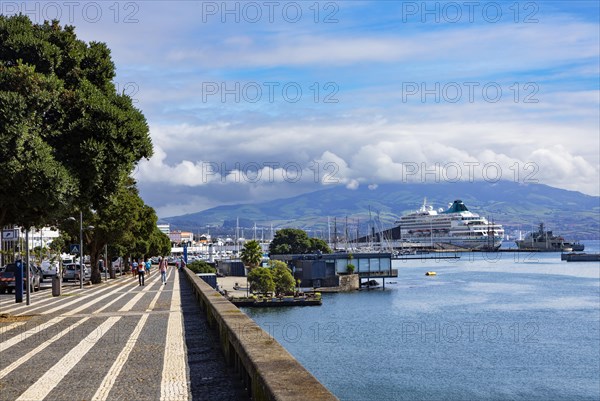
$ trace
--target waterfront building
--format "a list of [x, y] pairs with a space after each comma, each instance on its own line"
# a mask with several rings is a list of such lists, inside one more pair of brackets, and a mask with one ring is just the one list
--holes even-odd
[[380, 278], [397, 277], [398, 273], [397, 269], [392, 269], [391, 259], [392, 253], [344, 253], [322, 254], [304, 254], [282, 255], [271, 255], [271, 259], [285, 261], [292, 269], [295, 280], [301, 279], [300, 287], [336, 287], [340, 285], [340, 276], [345, 275], [348, 271], [348, 265], [354, 265], [354, 274], [358, 274], [359, 278]]

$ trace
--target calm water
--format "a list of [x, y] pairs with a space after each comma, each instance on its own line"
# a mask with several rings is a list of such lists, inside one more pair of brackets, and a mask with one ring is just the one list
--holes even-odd
[[[273, 309], [245, 309], [246, 313], [271, 334], [330, 390], [342, 400], [600, 400], [600, 267], [598, 263], [563, 263], [558, 253], [539, 254], [498, 253], [465, 255], [459, 260], [406, 261], [399, 264], [399, 277], [384, 290], [365, 291], [348, 294], [324, 294], [322, 307]], [[586, 242], [586, 252], [598, 252], [598, 241]], [[426, 278], [424, 272], [434, 269], [439, 276]]]

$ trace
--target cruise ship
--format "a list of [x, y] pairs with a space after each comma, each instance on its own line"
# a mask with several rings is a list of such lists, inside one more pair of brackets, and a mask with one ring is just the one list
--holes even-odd
[[402, 240], [416, 242], [438, 248], [462, 248], [470, 250], [497, 250], [501, 245], [504, 235], [504, 230], [501, 225], [492, 223], [477, 214], [470, 211], [461, 200], [455, 200], [446, 210], [440, 209], [436, 211], [425, 200], [421, 208], [417, 211], [402, 217], [395, 223], [399, 225]]

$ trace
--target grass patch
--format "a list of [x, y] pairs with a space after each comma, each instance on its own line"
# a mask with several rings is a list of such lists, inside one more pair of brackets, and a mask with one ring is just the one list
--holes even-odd
[[27, 321], [31, 319], [33, 317], [38, 315], [28, 315], [14, 316], [7, 313], [3, 313], [1, 314], [0, 315], [0, 323], [12, 323], [16, 322]]

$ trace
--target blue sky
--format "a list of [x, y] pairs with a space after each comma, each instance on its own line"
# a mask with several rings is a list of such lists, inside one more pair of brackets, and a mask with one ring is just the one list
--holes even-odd
[[[192, 212], [227, 203], [254, 202], [323, 188], [327, 185], [344, 185], [350, 188], [394, 182], [510, 179], [522, 182], [538, 182], [595, 195], [600, 193], [599, 85], [600, 67], [599, 10], [598, 1], [421, 2], [394, 1], [254, 2], [139, 1], [133, 2], [46, 2], [29, 2], [27, 13], [37, 22], [61, 14], [61, 22], [75, 24], [79, 38], [106, 42], [112, 50], [120, 88], [133, 97], [148, 119], [156, 154], [150, 161], [142, 161], [135, 173], [144, 199], [163, 217]], [[0, 2], [1, 12], [7, 13], [20, 2]]]

